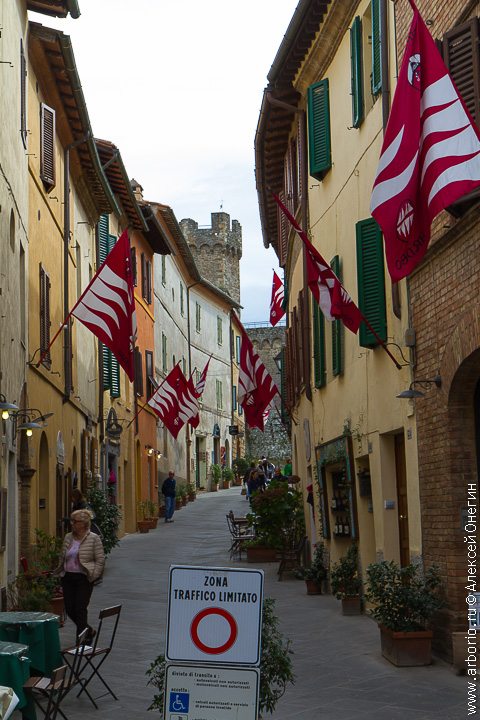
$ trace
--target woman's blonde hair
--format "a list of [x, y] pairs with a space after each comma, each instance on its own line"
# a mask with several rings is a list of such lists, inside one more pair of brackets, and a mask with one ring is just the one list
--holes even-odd
[[92, 516], [89, 510], [85, 509], [79, 509], [71, 513], [71, 519], [78, 520], [85, 523], [88, 529], [90, 529], [91, 525]]

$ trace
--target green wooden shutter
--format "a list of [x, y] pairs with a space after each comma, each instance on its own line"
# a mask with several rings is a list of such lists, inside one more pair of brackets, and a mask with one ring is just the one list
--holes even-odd
[[326, 173], [331, 168], [331, 149], [330, 126], [329, 99], [329, 86], [328, 79], [324, 79], [312, 85], [308, 89], [307, 99], [308, 105], [308, 126], [309, 148], [310, 174], [317, 179], [322, 180]]
[[[357, 267], [359, 308], [383, 341], [387, 340], [387, 332], [384, 261], [382, 235], [379, 226], [373, 218], [360, 221], [356, 225]], [[360, 327], [360, 345], [366, 347], [376, 347], [378, 342], [373, 334], [367, 327], [363, 321]]]
[[118, 361], [114, 355], [110, 351], [111, 359], [111, 385], [110, 389], [112, 398], [116, 398], [120, 397], [120, 369]]
[[108, 255], [109, 249], [109, 216], [106, 214], [102, 214], [98, 222], [98, 231], [99, 253], [99, 261], [102, 265]]
[[352, 123], [353, 127], [358, 128], [364, 119], [363, 76], [362, 57], [362, 23], [361, 19], [358, 15], [354, 20], [350, 32], [351, 58], [351, 81], [352, 103]]
[[[332, 372], [335, 377], [343, 373], [343, 353], [344, 327], [341, 320], [334, 320], [332, 323]], [[331, 260], [331, 267], [336, 276], [341, 280], [341, 274], [340, 259], [338, 255]]]
[[103, 370], [103, 391], [110, 390], [111, 386], [112, 366], [112, 355], [111, 351], [107, 347], [107, 346], [102, 344]]
[[314, 381], [315, 387], [319, 388], [324, 386], [326, 382], [325, 344], [325, 321], [324, 316], [319, 307], [315, 299], [313, 301], [313, 319], [314, 341]]
[[372, 25], [371, 29], [372, 41], [372, 75], [371, 84], [372, 94], [376, 95], [380, 92], [382, 84], [381, 57], [381, 35], [380, 12], [380, 0], [372, 0], [371, 5], [371, 15]]

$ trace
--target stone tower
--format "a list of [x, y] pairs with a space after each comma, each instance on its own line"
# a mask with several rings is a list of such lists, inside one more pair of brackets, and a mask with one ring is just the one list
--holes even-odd
[[211, 213], [211, 227], [199, 227], [197, 222], [189, 218], [180, 220], [180, 227], [192, 253], [201, 276], [230, 295], [236, 302], [240, 303], [240, 260], [242, 256], [242, 231], [240, 223], [233, 219], [230, 228], [230, 214], [223, 212]]

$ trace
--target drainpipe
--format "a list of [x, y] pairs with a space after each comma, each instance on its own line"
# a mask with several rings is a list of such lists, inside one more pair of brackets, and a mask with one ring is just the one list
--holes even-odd
[[[66, 146], [64, 150], [64, 229], [63, 233], [64, 249], [64, 319], [68, 316], [70, 310], [69, 301], [69, 254], [70, 232], [70, 151], [88, 140], [92, 132], [88, 132], [80, 139]], [[69, 400], [72, 388], [71, 343], [70, 321], [68, 321], [64, 327], [64, 403]]]
[[[186, 286], [187, 321], [187, 332], [188, 354], [188, 362], [189, 378], [192, 372], [191, 361], [191, 342], [190, 319], [190, 289], [199, 283], [198, 281], [194, 283]], [[191, 484], [191, 445], [192, 441], [190, 433], [190, 427], [189, 423], [186, 423], [186, 478], [187, 484]]]
[[[301, 136], [303, 152], [300, 162], [300, 168], [303, 191], [301, 201], [301, 226], [306, 230], [308, 226], [308, 179], [307, 164], [305, 154], [307, 148], [306, 137], [306, 115], [305, 110], [276, 99], [272, 96], [271, 92], [267, 92], [266, 95], [268, 102], [273, 105], [286, 109], [300, 116], [300, 122], [299, 124]], [[305, 386], [305, 395], [308, 400], [312, 402], [312, 393], [310, 377], [311, 373], [310, 359], [311, 355], [310, 324], [310, 304], [309, 293], [305, 293], [305, 298], [302, 321], [304, 348], [303, 359], [303, 371]], [[308, 281], [306, 255], [306, 249], [303, 247], [303, 284], [304, 288], [308, 288]]]

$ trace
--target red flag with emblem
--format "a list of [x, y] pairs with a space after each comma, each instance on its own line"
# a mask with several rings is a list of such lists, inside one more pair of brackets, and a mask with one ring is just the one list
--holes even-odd
[[414, 13], [382, 148], [371, 200], [371, 212], [383, 231], [388, 269], [393, 281], [397, 281], [409, 275], [425, 255], [430, 239], [431, 223], [438, 213], [480, 185], [480, 134], [451, 79], [433, 39], [412, 0], [410, 0]]
[[360, 311], [333, 271], [310, 241], [306, 233], [298, 224], [295, 219], [282, 202], [274, 193], [273, 197], [304, 243], [306, 250], [308, 285], [327, 320], [340, 319], [353, 333], [357, 333], [361, 322], [364, 319]]
[[254, 351], [252, 343], [239, 319], [234, 315], [241, 330], [241, 342], [239, 371], [238, 402], [243, 408], [246, 421], [251, 428], [256, 427], [264, 431], [264, 419], [263, 415], [278, 390], [270, 375], [258, 355]]
[[284, 286], [281, 280], [274, 270], [273, 274], [272, 291], [270, 307], [270, 323], [273, 327], [282, 319], [285, 314], [285, 310], [283, 306], [284, 298]]
[[201, 397], [204, 391], [210, 361], [212, 356], [210, 356], [200, 376], [198, 381], [195, 386], [194, 391], [197, 398]]

